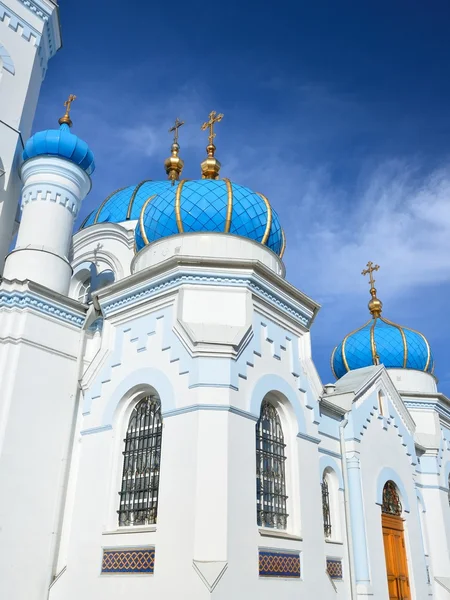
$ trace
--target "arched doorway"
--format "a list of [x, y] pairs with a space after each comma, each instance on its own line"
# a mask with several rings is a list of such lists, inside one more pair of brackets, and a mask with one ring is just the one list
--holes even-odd
[[411, 600], [408, 572], [402, 513], [402, 508], [397, 487], [393, 481], [388, 481], [385, 485], [383, 491], [382, 518], [382, 525], [389, 593], [389, 600]]

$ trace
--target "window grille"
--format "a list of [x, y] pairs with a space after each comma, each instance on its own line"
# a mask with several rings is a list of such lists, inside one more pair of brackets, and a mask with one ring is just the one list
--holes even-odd
[[263, 401], [261, 408], [261, 414], [256, 426], [256, 451], [257, 473], [257, 521], [259, 526], [281, 529], [285, 529], [287, 524], [287, 501], [285, 477], [285, 449], [284, 438], [280, 420], [276, 409], [269, 401]]
[[402, 505], [398, 493], [397, 487], [393, 481], [388, 481], [385, 485], [383, 491], [383, 497], [382, 512], [386, 514], [390, 514], [396, 516], [401, 516], [402, 512]]
[[158, 398], [153, 396], [143, 398], [136, 406], [131, 414], [125, 439], [125, 444], [122, 481], [118, 514], [119, 518], [119, 526], [145, 525], [156, 524], [157, 517], [161, 450], [162, 427], [161, 406]]
[[330, 500], [328, 482], [325, 475], [321, 484], [322, 492], [322, 502], [323, 516], [324, 530], [324, 534], [326, 538], [330, 538], [332, 531], [331, 515], [330, 506]]

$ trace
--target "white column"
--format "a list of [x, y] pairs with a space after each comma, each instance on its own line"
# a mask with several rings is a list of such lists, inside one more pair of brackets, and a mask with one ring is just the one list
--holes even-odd
[[42, 156], [30, 159], [22, 165], [21, 175], [24, 186], [22, 192], [22, 216], [15, 249], [7, 256], [4, 273], [4, 279], [31, 280], [62, 294], [67, 294], [69, 287], [72, 271], [69, 261], [73, 223], [79, 211], [82, 201], [90, 190], [91, 180], [84, 170], [70, 161], [57, 157]]
[[354, 567], [358, 598], [366, 598], [372, 594], [370, 583], [370, 575], [368, 557], [366, 532], [361, 478], [359, 453], [352, 451], [346, 454], [348, 478], [350, 513], [354, 554]]

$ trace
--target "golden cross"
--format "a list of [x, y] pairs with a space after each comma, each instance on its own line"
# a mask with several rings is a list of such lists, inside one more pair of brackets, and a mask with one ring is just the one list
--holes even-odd
[[185, 124], [185, 122], [184, 121], [180, 121], [177, 116], [175, 123], [173, 127], [169, 129], [169, 133], [175, 132], [174, 133], [174, 138], [173, 142], [177, 144], [178, 142], [179, 133], [178, 131], [181, 126]]
[[216, 135], [214, 132], [214, 124], [219, 122], [223, 119], [224, 115], [223, 114], [219, 114], [217, 115], [216, 111], [212, 111], [209, 115], [209, 121], [205, 122], [201, 127], [202, 131], [204, 131], [209, 127], [210, 131], [209, 138], [209, 144], [213, 146], [213, 141]]
[[76, 100], [76, 96], [72, 94], [70, 94], [68, 100], [67, 99], [64, 103], [65, 108], [66, 106], [66, 116], [70, 116], [69, 115], [71, 109], [71, 105], [74, 100]]
[[379, 270], [379, 265], [374, 265], [370, 260], [367, 264], [367, 269], [363, 270], [361, 274], [364, 276], [368, 274], [369, 274], [370, 280], [369, 282], [371, 286], [371, 288], [374, 288], [374, 285], [375, 281], [373, 277], [373, 272]]

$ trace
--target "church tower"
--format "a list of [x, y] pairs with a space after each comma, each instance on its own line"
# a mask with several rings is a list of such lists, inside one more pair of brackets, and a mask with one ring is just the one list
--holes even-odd
[[29, 138], [41, 87], [46, 72], [49, 59], [57, 52], [62, 44], [57, 0], [1, 0], [0, 5], [0, 274], [3, 270], [3, 264], [14, 234], [16, 217], [21, 186], [18, 172], [25, 141]]

